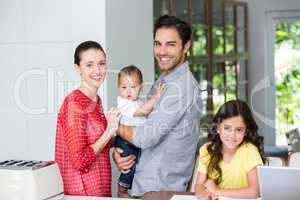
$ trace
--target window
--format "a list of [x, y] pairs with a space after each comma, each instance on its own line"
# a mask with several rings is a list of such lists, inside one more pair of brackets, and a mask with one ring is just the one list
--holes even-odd
[[[176, 16], [188, 22], [192, 28], [192, 41], [193, 45], [190, 51], [189, 61], [191, 70], [199, 83], [203, 93], [203, 104], [205, 107], [204, 118], [209, 121], [220, 105], [231, 99], [240, 98], [247, 101], [247, 62], [248, 58], [247, 39], [247, 4], [243, 2], [224, 0], [154, 0], [154, 21], [162, 15], [167, 14]], [[156, 70], [156, 78], [159, 74], [159, 70]]]

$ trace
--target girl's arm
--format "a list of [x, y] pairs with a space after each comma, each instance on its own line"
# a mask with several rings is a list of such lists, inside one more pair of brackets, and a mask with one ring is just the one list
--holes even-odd
[[214, 181], [212, 180], [208, 180], [205, 184], [205, 185], [209, 191], [213, 193], [216, 196], [223, 196], [235, 198], [258, 198], [259, 196], [259, 185], [258, 181], [257, 170], [255, 166], [254, 168], [250, 170], [247, 174], [248, 182], [248, 187], [239, 189], [220, 189], [216, 186]]
[[207, 180], [207, 175], [201, 172], [198, 172], [196, 185], [195, 186], [195, 193], [196, 197], [200, 199], [201, 200], [208, 200], [212, 198], [212, 197], [211, 193], [207, 191], [205, 186], [204, 185]]
[[134, 116], [139, 117], [148, 115], [153, 109], [156, 101], [159, 99], [163, 92], [166, 88], [165, 84], [159, 84], [159, 85], [156, 90], [155, 94], [152, 96], [142, 105], [135, 111]]

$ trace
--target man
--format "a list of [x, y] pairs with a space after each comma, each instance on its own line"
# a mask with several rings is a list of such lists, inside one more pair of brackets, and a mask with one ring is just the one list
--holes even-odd
[[[186, 60], [186, 55], [191, 45], [191, 29], [188, 24], [175, 17], [166, 15], [159, 18], [156, 22], [154, 28], [154, 54], [162, 73], [158, 80], [153, 85], [149, 95], [152, 95], [159, 84], [164, 83], [167, 88], [158, 101], [153, 110], [143, 125], [135, 128], [131, 127], [120, 126], [118, 130], [118, 135], [136, 146], [141, 148], [141, 155], [137, 163], [131, 191], [131, 195], [136, 196], [142, 196], [144, 193], [152, 191], [185, 191], [192, 172], [199, 133], [199, 126], [201, 107], [200, 89], [189, 68], [188, 62]], [[114, 153], [114, 159], [118, 167], [122, 172], [126, 172], [133, 164], [133, 158], [129, 156], [124, 158], [120, 157], [121, 149], [116, 149]]]

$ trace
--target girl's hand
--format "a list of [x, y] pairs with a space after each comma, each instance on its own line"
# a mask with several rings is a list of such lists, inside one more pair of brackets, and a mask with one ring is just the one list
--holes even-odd
[[112, 107], [108, 112], [106, 117], [107, 119], [108, 124], [107, 129], [109, 133], [110, 134], [114, 136], [116, 133], [117, 128], [118, 130], [119, 122], [121, 115], [120, 111], [115, 107]]
[[218, 189], [216, 185], [214, 180], [210, 179], [208, 179], [204, 184], [204, 185], [209, 192], [213, 195], [215, 196], [216, 194], [217, 189]]
[[204, 190], [203, 192], [199, 194], [200, 193], [196, 193], [196, 197], [200, 200], [213, 200], [214, 199], [212, 195], [208, 190]]

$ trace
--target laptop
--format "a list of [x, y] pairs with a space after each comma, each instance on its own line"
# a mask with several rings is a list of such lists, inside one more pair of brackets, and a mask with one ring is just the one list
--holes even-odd
[[262, 166], [258, 166], [258, 174], [260, 190], [262, 200], [300, 200], [300, 168], [282, 167]]

